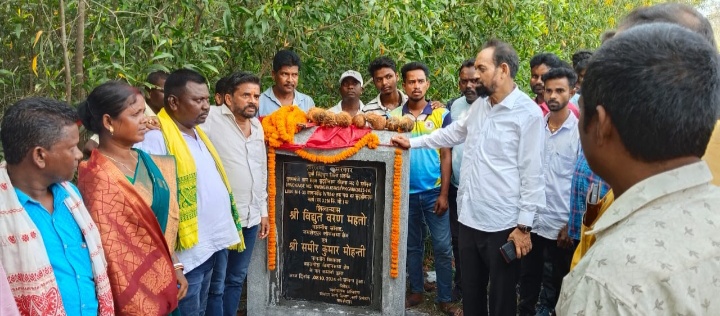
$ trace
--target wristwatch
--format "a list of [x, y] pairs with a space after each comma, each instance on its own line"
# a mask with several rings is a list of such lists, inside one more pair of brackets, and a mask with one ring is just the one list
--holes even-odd
[[517, 225], [517, 229], [524, 233], [530, 233], [532, 231], [532, 227], [531, 226], [527, 226], [519, 224]]

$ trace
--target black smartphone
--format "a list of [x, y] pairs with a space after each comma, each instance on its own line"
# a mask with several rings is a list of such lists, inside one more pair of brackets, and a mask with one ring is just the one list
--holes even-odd
[[514, 242], [511, 240], [501, 246], [499, 250], [502, 256], [506, 263], [509, 263], [517, 258], [516, 254], [516, 250]]

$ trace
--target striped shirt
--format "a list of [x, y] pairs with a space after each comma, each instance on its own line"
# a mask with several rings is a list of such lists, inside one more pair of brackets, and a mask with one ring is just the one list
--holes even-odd
[[[382, 95], [378, 94], [376, 98], [373, 99], [364, 105], [361, 109], [362, 112], [366, 114], [368, 113], [372, 113], [380, 115], [389, 116], [390, 111], [387, 106], [382, 104], [380, 97]], [[408, 98], [406, 94], [399, 90], [397, 90], [400, 96], [400, 104], [406, 104]], [[400, 109], [400, 106], [396, 107]]]

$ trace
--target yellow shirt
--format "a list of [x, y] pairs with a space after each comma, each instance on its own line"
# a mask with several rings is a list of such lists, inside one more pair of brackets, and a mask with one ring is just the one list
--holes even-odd
[[713, 176], [712, 184], [720, 186], [720, 119], [716, 124], [707, 147], [705, 155], [703, 159], [707, 164]]
[[593, 227], [598, 220], [614, 201], [614, 194], [612, 188], [599, 202], [600, 208], [596, 217], [594, 221], [587, 226], [586, 225], [584, 218], [581, 227], [581, 231], [579, 244], [574, 253], [572, 260], [570, 269], [572, 270], [587, 252], [594, 243], [596, 239], [594, 235], [585, 235], [586, 231], [592, 230]]

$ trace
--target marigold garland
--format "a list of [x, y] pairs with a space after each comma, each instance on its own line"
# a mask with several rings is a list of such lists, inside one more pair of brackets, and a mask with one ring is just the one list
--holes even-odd
[[369, 133], [364, 136], [352, 147], [348, 148], [337, 154], [324, 156], [319, 154], [314, 154], [301, 149], [296, 150], [295, 154], [304, 159], [314, 162], [321, 162], [325, 164], [330, 164], [342, 161], [356, 154], [361, 149], [366, 146], [371, 149], [375, 149], [379, 144], [379, 139], [377, 135], [373, 133]]
[[276, 207], [276, 182], [275, 171], [276, 161], [275, 148], [269, 145], [268, 150], [268, 214], [269, 226], [270, 226], [267, 245], [268, 261], [268, 270], [274, 271], [276, 267], [276, 243], [277, 239], [276, 232], [276, 219], [275, 215]]
[[294, 135], [301, 129], [298, 125], [307, 123], [307, 117], [304, 111], [295, 105], [290, 106], [283, 106], [279, 109], [271, 114], [263, 118], [262, 123], [265, 135], [265, 139], [271, 147], [276, 148], [280, 146], [284, 143], [294, 143]]
[[392, 221], [391, 226], [391, 241], [390, 276], [393, 278], [398, 278], [399, 245], [400, 237], [400, 202], [402, 190], [401, 187], [402, 165], [402, 157], [403, 151], [396, 148], [395, 153], [393, 183]]
[[[272, 271], [276, 270], [277, 254], [276, 209], [276, 156], [275, 149], [286, 143], [293, 144], [295, 134], [301, 129], [300, 124], [307, 124], [307, 115], [298, 107], [294, 105], [282, 107], [270, 115], [263, 118], [262, 123], [266, 140], [268, 144], [268, 215], [270, 228], [267, 245], [268, 261], [268, 270]], [[369, 133], [364, 136], [354, 145], [337, 154], [325, 156], [311, 153], [301, 149], [294, 151], [298, 156], [309, 161], [329, 164], [341, 161], [353, 156], [361, 149], [366, 146], [371, 149], [376, 149], [380, 143], [378, 136], [373, 133]], [[400, 181], [402, 162], [401, 151], [396, 149], [393, 212], [393, 223], [392, 244], [393, 250], [391, 262], [391, 276], [397, 277], [398, 246], [399, 240], [399, 207]]]

